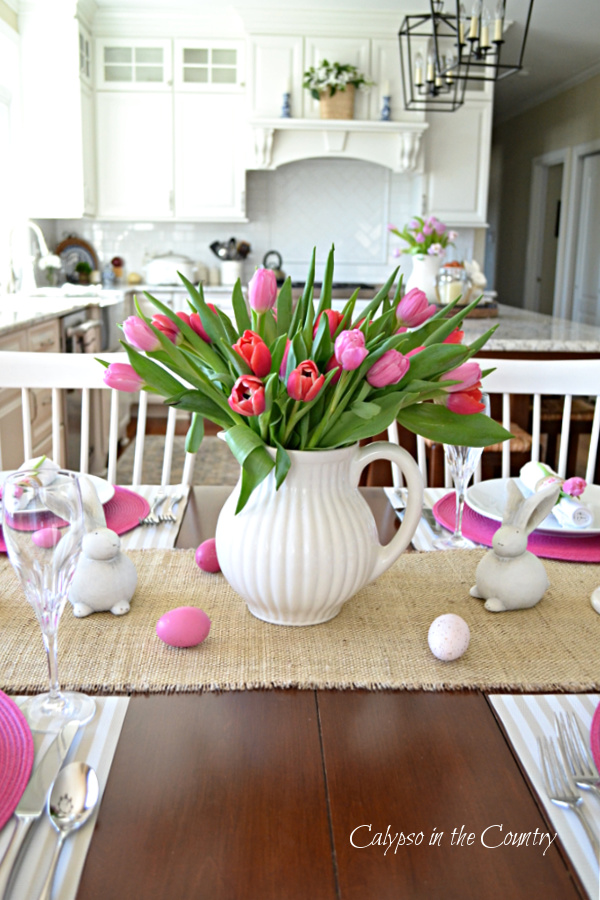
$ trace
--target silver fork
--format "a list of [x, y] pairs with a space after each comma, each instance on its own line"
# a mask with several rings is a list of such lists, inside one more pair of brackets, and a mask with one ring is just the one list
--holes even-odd
[[559, 759], [556, 742], [553, 738], [538, 738], [538, 743], [541, 762], [541, 769], [547, 794], [550, 800], [558, 806], [570, 808], [578, 815], [597, 857], [600, 851], [600, 846], [596, 835], [582, 805], [583, 801], [581, 795], [576, 791], [570, 778], [562, 763]]
[[592, 791], [600, 798], [600, 775], [594, 761], [585, 739], [580, 722], [574, 713], [561, 713], [555, 717], [555, 721], [559, 743], [566, 768], [575, 784], [582, 788]]
[[139, 523], [141, 525], [157, 525], [160, 523], [160, 519], [157, 513], [158, 509], [167, 496], [165, 489], [161, 487], [157, 492], [152, 502], [150, 510], [146, 517], [140, 518]]
[[177, 517], [174, 508], [183, 498], [184, 494], [180, 493], [172, 496], [169, 500], [168, 504], [163, 513], [159, 515], [160, 522], [175, 522]]

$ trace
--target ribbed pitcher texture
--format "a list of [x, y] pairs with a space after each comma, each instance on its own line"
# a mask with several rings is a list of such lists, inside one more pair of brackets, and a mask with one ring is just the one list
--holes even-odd
[[[358, 445], [336, 450], [310, 451], [289, 451], [292, 464], [286, 479], [277, 492], [273, 472], [255, 489], [243, 510], [235, 516], [239, 483], [221, 511], [216, 530], [217, 553], [222, 571], [230, 584], [245, 600], [251, 613], [262, 620], [275, 624], [310, 625], [325, 622], [337, 615], [347, 600], [391, 565], [410, 542], [420, 518], [423, 494], [422, 479], [413, 458], [399, 446], [385, 442], [376, 442], [359, 449]], [[408, 504], [402, 525], [392, 541], [384, 547], [380, 545], [373, 515], [357, 487], [360, 473], [368, 463], [381, 458], [398, 463], [408, 486]]]

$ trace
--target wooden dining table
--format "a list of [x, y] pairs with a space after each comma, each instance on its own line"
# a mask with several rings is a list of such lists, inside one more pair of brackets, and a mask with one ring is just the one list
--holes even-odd
[[[548, 847], [541, 834], [555, 833], [483, 691], [300, 690], [272, 689], [151, 695], [134, 694], [130, 699], [77, 895], [78, 900], [370, 900], [507, 900], [565, 900], [587, 896], [558, 839]], [[218, 511], [231, 488], [202, 486], [193, 490], [176, 546], [194, 547], [213, 534]], [[397, 520], [381, 488], [366, 488], [363, 492], [373, 511], [384, 543], [393, 534]], [[508, 832], [539, 835], [525, 846], [507, 846], [501, 843]]]

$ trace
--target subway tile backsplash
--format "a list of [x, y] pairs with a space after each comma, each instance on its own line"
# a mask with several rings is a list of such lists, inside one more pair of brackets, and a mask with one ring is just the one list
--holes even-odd
[[[290, 164], [273, 171], [248, 171], [247, 176], [247, 223], [130, 222], [87, 219], [40, 222], [50, 244], [57, 243], [70, 233], [86, 239], [94, 246], [103, 265], [116, 255], [124, 257], [126, 273], [137, 272], [143, 276], [145, 261], [153, 255], [170, 251], [185, 255], [208, 268], [219, 268], [219, 262], [208, 247], [214, 240], [225, 241], [232, 237], [249, 242], [252, 250], [245, 263], [244, 276], [247, 281], [270, 249], [281, 253], [283, 270], [296, 281], [305, 277], [313, 246], [317, 247], [317, 279], [321, 276], [330, 245], [335, 244], [335, 281], [377, 283], [385, 280], [397, 263], [408, 276], [411, 261], [405, 255], [397, 261], [392, 252], [403, 243], [388, 232], [387, 225], [391, 222], [401, 227], [421, 208], [422, 176], [398, 175], [383, 167], [362, 161], [318, 158]], [[462, 228], [454, 253], [456, 258], [473, 258], [474, 229]]]

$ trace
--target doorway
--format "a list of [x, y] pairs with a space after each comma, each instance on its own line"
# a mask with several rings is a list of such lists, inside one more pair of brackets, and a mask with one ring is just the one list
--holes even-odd
[[600, 255], [599, 251], [600, 241], [599, 237], [600, 231], [600, 151], [584, 156], [581, 161], [581, 183], [576, 247], [572, 315], [573, 320], [588, 325], [600, 325]]
[[533, 162], [527, 257], [525, 276], [525, 308], [548, 315], [559, 315], [563, 304], [562, 292], [565, 249], [565, 231], [563, 217], [566, 201], [569, 155], [566, 149], [535, 158]]

